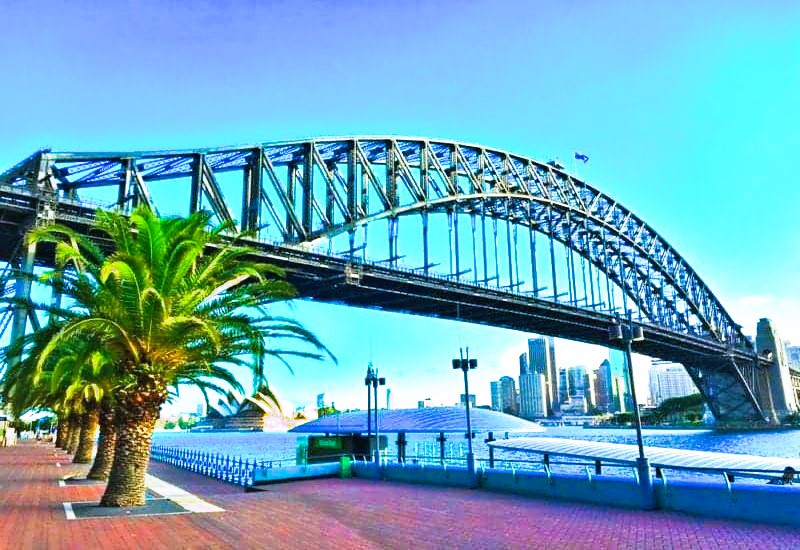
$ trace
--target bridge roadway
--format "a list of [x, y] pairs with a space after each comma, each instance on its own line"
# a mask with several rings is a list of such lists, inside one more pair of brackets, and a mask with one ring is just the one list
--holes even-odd
[[[261, 260], [283, 267], [301, 297], [326, 302], [463, 321], [564, 338], [609, 347], [608, 328], [618, 320], [611, 315], [480, 285], [458, 282], [445, 277], [425, 276], [417, 272], [367, 263], [353, 263], [346, 259], [318, 253], [297, 246], [277, 245], [253, 241]], [[759, 387], [759, 373], [768, 363], [757, 364], [751, 351], [728, 348], [711, 340], [673, 332], [657, 326], [642, 324], [645, 340], [634, 344], [634, 352], [683, 364], [709, 403], [717, 419], [741, 422], [765, 420], [762, 405], [749, 388]], [[24, 232], [36, 216], [40, 201], [30, 189], [0, 185], [0, 260], [7, 261], [16, 254]], [[86, 233], [94, 216], [96, 206], [59, 197], [55, 219]], [[38, 265], [52, 265], [52, 251], [43, 246], [36, 254], [35, 261]]]

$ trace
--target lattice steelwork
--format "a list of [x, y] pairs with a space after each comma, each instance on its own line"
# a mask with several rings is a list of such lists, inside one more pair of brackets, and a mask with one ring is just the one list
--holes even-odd
[[549, 303], [558, 310], [589, 312], [597, 319], [626, 318], [676, 339], [703, 340], [716, 355], [683, 362], [719, 417], [761, 417], [757, 365], [751, 343], [685, 259], [643, 220], [604, 193], [550, 164], [481, 146], [447, 141], [386, 136], [336, 138], [259, 144], [250, 146], [184, 151], [93, 153], [39, 152], [1, 175], [0, 185], [34, 189], [43, 207], [58, 209], [58, 218], [66, 216], [71, 206], [99, 199], [102, 207], [127, 210], [142, 202], [163, 213], [184, 213], [204, 208], [213, 212], [220, 221], [232, 222], [255, 239], [280, 245], [287, 251], [318, 253], [318, 260], [380, 267], [442, 282], [499, 290], [518, 299]]

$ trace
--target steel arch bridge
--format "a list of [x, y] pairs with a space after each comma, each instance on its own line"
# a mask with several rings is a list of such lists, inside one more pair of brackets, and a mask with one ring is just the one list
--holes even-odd
[[[112, 152], [89, 153], [40, 151], [0, 175], [0, 231], [8, 235], [0, 251], [9, 264], [30, 270], [34, 262], [47, 262], [46, 254], [13, 246], [30, 225], [56, 220], [86, 228], [96, 207], [127, 211], [142, 203], [161, 213], [183, 214], [202, 209], [210, 210], [219, 221], [232, 223], [261, 249], [265, 260], [285, 266], [302, 295], [320, 300], [470, 321], [563, 337], [609, 346], [607, 329], [622, 320], [642, 325], [646, 338], [634, 351], [684, 364], [717, 418], [724, 421], [761, 421], [771, 416], [765, 372], [772, 364], [757, 358], [752, 344], [688, 262], [646, 222], [609, 196], [564, 171], [557, 165], [473, 144], [420, 138], [374, 136], [315, 139], [185, 151]], [[24, 313], [17, 312], [12, 327], [15, 336], [27, 328]], [[14, 291], [27, 292], [23, 282]]]

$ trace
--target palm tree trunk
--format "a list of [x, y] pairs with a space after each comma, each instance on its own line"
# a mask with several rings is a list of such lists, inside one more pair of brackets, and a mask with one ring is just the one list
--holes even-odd
[[70, 454], [74, 454], [77, 448], [79, 442], [81, 429], [79, 419], [80, 417], [76, 415], [73, 415], [70, 420], [69, 441], [68, 439], [66, 451]]
[[112, 466], [117, 436], [115, 421], [115, 413], [110, 403], [106, 400], [101, 405], [99, 416], [100, 431], [97, 451], [94, 463], [87, 476], [88, 479], [102, 480], [103, 481], [107, 480]]
[[94, 445], [94, 441], [97, 434], [98, 426], [98, 411], [96, 406], [81, 415], [81, 426], [79, 442], [73, 459], [73, 463], [88, 464], [92, 462], [92, 456]]
[[147, 403], [131, 403], [121, 404], [117, 411], [117, 437], [113, 462], [106, 489], [99, 506], [140, 506], [145, 504], [145, 477], [149, 461], [152, 433], [159, 415], [161, 401], [154, 400]]
[[68, 435], [67, 423], [65, 417], [59, 416], [55, 443], [55, 447], [63, 449], [66, 444], [65, 435]]

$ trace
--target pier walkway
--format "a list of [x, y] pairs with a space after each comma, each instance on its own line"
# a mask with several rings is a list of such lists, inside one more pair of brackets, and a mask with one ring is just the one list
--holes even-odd
[[149, 548], [293, 548], [530, 548], [546, 542], [549, 548], [726, 548], [795, 548], [800, 546], [800, 529], [693, 517], [676, 513], [639, 511], [543, 500], [464, 489], [442, 488], [355, 479], [325, 479], [270, 485], [263, 491], [245, 493], [241, 488], [155, 462], [151, 464], [151, 474], [225, 510], [221, 512], [157, 516], [67, 520], [62, 502], [99, 500], [103, 488], [97, 485], [68, 485], [60, 488], [58, 480], [67, 475], [85, 473], [86, 467], [69, 464], [69, 456], [54, 452], [52, 445], [29, 443], [0, 450], [0, 548]]

